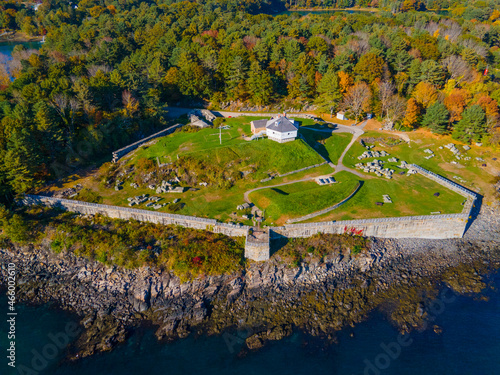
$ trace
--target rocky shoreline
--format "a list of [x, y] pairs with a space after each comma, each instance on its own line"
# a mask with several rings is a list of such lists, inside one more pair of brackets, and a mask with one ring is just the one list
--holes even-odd
[[404, 332], [424, 324], [429, 304], [437, 295], [437, 290], [443, 282], [459, 293], [479, 293], [486, 285], [482, 275], [500, 267], [500, 213], [484, 205], [481, 213], [471, 226], [463, 239], [445, 240], [416, 240], [372, 239], [368, 251], [352, 256], [348, 248], [339, 253], [331, 254], [320, 260], [308, 256], [299, 267], [291, 268], [276, 255], [266, 262], [249, 264], [244, 271], [229, 275], [200, 277], [190, 282], [183, 283], [171, 273], [151, 268], [144, 268], [133, 270], [110, 267], [66, 253], [54, 254], [47, 243], [10, 249], [0, 249], [1, 271], [4, 281], [8, 263], [15, 263], [18, 275], [18, 298], [24, 302], [38, 304], [53, 302], [63, 309], [76, 312], [85, 330], [72, 347], [70, 357], [74, 359], [109, 350], [126, 339], [135, 326], [147, 322], [154, 325], [158, 339], [174, 339], [194, 333], [220, 334], [230, 328], [244, 329], [247, 349], [258, 349], [268, 340], [276, 340], [289, 335], [295, 327], [334, 341], [336, 331], [364, 320], [372, 309], [380, 309]]
[[29, 36], [23, 33], [16, 31], [12, 31], [14, 32], [7, 32], [0, 36], [0, 43], [3, 42], [37, 42], [42, 41], [43, 37], [41, 36]]

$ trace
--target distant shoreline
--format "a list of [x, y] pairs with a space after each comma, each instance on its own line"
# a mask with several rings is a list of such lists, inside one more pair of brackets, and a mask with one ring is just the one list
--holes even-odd
[[352, 7], [348, 8], [291, 8], [286, 10], [288, 11], [295, 12], [308, 11], [312, 12], [317, 11], [317, 12], [338, 11], [356, 11], [369, 12], [374, 13], [379, 12], [379, 8], [357, 8]]
[[5, 34], [0, 36], [0, 43], [5, 42], [38, 42], [42, 40], [44, 38], [41, 36], [34, 36], [32, 37], [20, 32], [15, 31], [17, 32], [9, 32]]

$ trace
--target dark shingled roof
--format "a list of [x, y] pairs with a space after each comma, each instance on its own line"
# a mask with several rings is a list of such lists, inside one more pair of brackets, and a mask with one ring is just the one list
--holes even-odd
[[267, 123], [266, 128], [269, 129], [283, 133], [286, 132], [296, 131], [298, 130], [298, 126], [294, 124], [294, 120], [291, 120], [286, 117], [277, 117], [277, 118], [269, 120]]
[[252, 121], [253, 124], [255, 129], [261, 129], [265, 128], [268, 121], [268, 120], [263, 119], [265, 120], [256, 120]]

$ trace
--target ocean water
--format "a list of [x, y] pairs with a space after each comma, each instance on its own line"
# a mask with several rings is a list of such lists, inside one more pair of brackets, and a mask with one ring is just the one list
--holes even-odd
[[[222, 375], [237, 374], [241, 375], [322, 374], [335, 375], [368, 374], [409, 375], [500, 374], [500, 274], [492, 277], [492, 287], [484, 292], [485, 300], [477, 297], [457, 296], [445, 288], [436, 302], [431, 313], [435, 320], [430, 324], [442, 327], [442, 333], [435, 333], [432, 328], [421, 332], [413, 332], [405, 336], [400, 336], [395, 328], [379, 313], [373, 312], [370, 319], [352, 328], [343, 329], [338, 336], [338, 343], [332, 344], [298, 331], [291, 336], [280, 341], [272, 342], [259, 351], [239, 355], [243, 342], [243, 333], [229, 332], [213, 337], [190, 337], [170, 343], [160, 343], [155, 339], [153, 328], [143, 328], [134, 333], [129, 340], [112, 351], [73, 363], [63, 361], [64, 353], [64, 343], [72, 338], [74, 333], [70, 328], [74, 329], [77, 321], [72, 315], [47, 306], [34, 307], [19, 304], [16, 328], [16, 369], [8, 368], [5, 354], [1, 355], [0, 374], [88, 375], [113, 374], [183, 375], [187, 374]], [[0, 343], [4, 354], [7, 343], [7, 324], [4, 318], [0, 330]], [[2, 295], [0, 305], [6, 317], [6, 298]], [[53, 342], [61, 344], [59, 349]]]

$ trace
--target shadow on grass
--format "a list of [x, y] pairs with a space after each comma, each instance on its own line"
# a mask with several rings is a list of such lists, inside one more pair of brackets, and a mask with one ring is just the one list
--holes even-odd
[[331, 161], [328, 151], [324, 145], [319, 142], [320, 141], [328, 139], [332, 134], [327, 132], [322, 133], [311, 131], [312, 130], [306, 131], [302, 131], [308, 128], [301, 128], [300, 133], [303, 137], [307, 144], [312, 147], [315, 151], [325, 158], [328, 162], [332, 162]]

